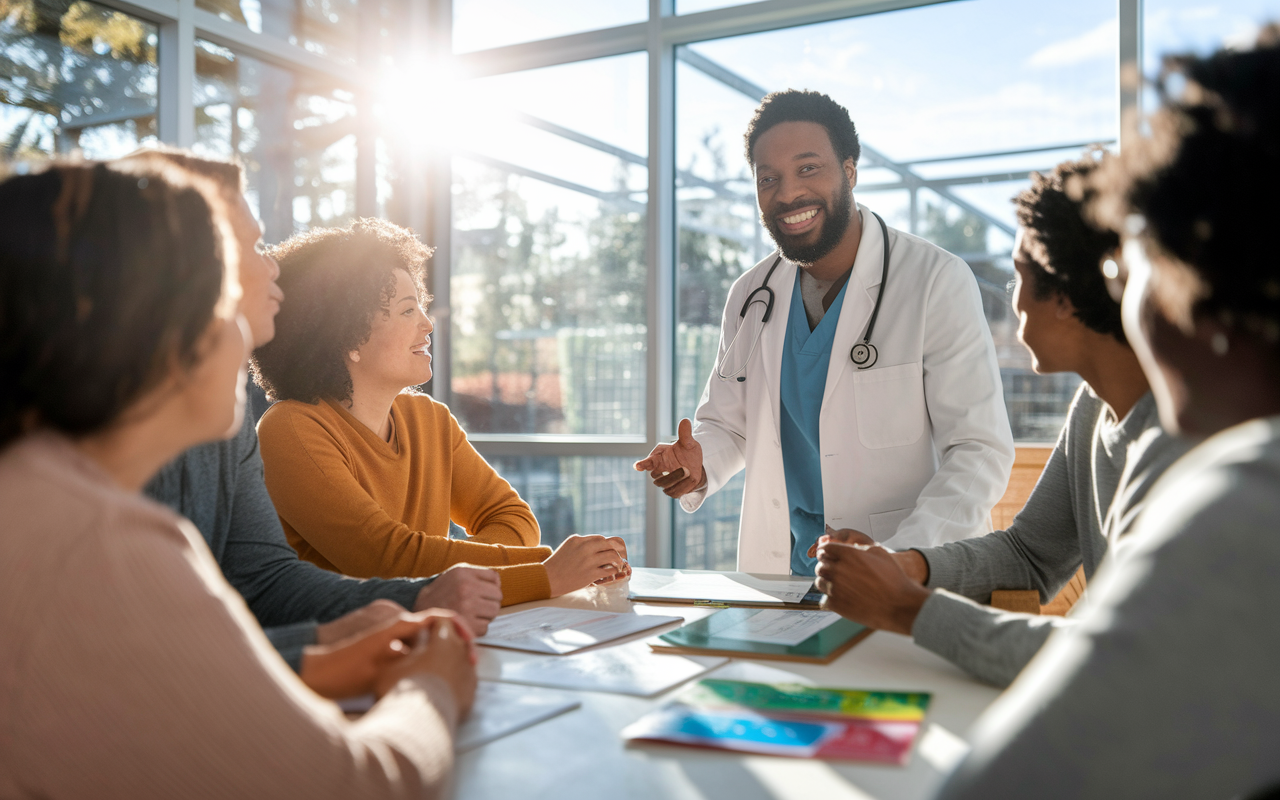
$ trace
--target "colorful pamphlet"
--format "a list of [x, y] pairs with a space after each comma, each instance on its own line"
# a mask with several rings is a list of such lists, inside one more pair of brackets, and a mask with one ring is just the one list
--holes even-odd
[[660, 741], [768, 755], [849, 760], [904, 765], [924, 719], [931, 695], [924, 693], [869, 691], [810, 687], [796, 684], [766, 684], [718, 679], [703, 679], [663, 707], [643, 717], [622, 732], [625, 739]]

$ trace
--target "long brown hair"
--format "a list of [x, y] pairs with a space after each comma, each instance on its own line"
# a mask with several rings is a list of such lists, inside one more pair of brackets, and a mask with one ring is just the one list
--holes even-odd
[[238, 292], [235, 257], [224, 204], [211, 182], [171, 165], [125, 160], [112, 163], [56, 164], [37, 174], [17, 175], [0, 182], [0, 309], [0, 448], [35, 427], [49, 427], [77, 437], [101, 430], [176, 368], [187, 369], [199, 361], [202, 338], [215, 317], [233, 314]]

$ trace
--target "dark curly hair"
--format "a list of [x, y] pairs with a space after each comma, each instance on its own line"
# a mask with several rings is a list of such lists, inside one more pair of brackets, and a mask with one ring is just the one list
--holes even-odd
[[108, 163], [56, 164], [37, 174], [12, 176], [0, 185], [0, 337], [0, 448], [35, 428], [48, 427], [76, 437], [98, 432], [169, 375], [175, 363], [184, 370], [198, 363], [214, 313], [232, 314], [235, 299], [234, 264], [224, 262], [224, 253], [234, 252], [217, 187], [174, 166], [126, 160]]
[[374, 314], [386, 309], [395, 291], [395, 269], [407, 271], [425, 300], [425, 264], [434, 251], [421, 243], [411, 231], [381, 219], [363, 218], [344, 228], [318, 229], [297, 235], [269, 250], [280, 266], [279, 283], [285, 298], [275, 322], [276, 338], [254, 351], [251, 364], [254, 379], [272, 401], [291, 399], [313, 404], [324, 398], [345, 401], [351, 399], [352, 386], [345, 355], [368, 341]]
[[765, 97], [750, 121], [744, 135], [745, 155], [748, 165], [754, 165], [754, 148], [759, 138], [767, 131], [780, 123], [797, 121], [818, 123], [826, 129], [834, 150], [841, 163], [851, 157], [855, 163], [860, 159], [861, 149], [856, 128], [846, 108], [837, 103], [827, 95], [815, 91], [799, 90], [787, 90], [771, 93]]
[[[1155, 298], [1170, 320], [1189, 331], [1196, 315], [1215, 315], [1227, 325], [1237, 321], [1272, 343], [1280, 339], [1280, 264], [1272, 238], [1280, 206], [1280, 27], [1273, 23], [1262, 30], [1253, 50], [1221, 50], [1207, 57], [1167, 56], [1159, 84], [1164, 103], [1151, 119], [1152, 136], [1125, 148], [1121, 157], [1094, 179], [1102, 193], [1092, 209], [1103, 222], [1122, 234], [1139, 236], [1149, 253], [1169, 270], [1157, 285]], [[1183, 87], [1176, 99], [1170, 89]]]
[[1107, 157], [1096, 149], [1080, 159], [1060, 163], [1048, 174], [1032, 173], [1032, 185], [1013, 199], [1019, 225], [1034, 235], [1032, 251], [1032, 291], [1037, 300], [1045, 300], [1054, 295], [1064, 296], [1070, 301], [1079, 320], [1091, 330], [1113, 336], [1122, 343], [1127, 343], [1121, 322], [1120, 307], [1109, 294], [1100, 267], [1103, 260], [1119, 248], [1119, 237], [1114, 231], [1096, 226], [1086, 217], [1085, 206], [1097, 192], [1088, 186], [1087, 180]]

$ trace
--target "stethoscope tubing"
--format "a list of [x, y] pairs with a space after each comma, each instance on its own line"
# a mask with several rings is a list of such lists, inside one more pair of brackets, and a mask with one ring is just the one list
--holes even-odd
[[[769, 268], [762, 284], [751, 291], [745, 300], [739, 314], [740, 319], [744, 320], [751, 305], [757, 303], [765, 303], [765, 311], [760, 323], [756, 328], [751, 347], [741, 367], [728, 375], [723, 374], [721, 363], [717, 363], [715, 369], [717, 377], [725, 381], [736, 379], [739, 383], [745, 381], [744, 373], [757, 347], [765, 325], [772, 316], [776, 295], [769, 283], [782, 258], [779, 254]], [[851, 348], [850, 359], [860, 370], [871, 368], [879, 358], [871, 339], [882, 304], [889, 268], [890, 256], [887, 226], [879, 214], [873, 211], [873, 215], [881, 227], [883, 248], [882, 277], [875, 304], [862, 341]], [[732, 353], [742, 329], [741, 324], [725, 350], [724, 361]], [[766, 299], [760, 300], [755, 297], [764, 292]]]

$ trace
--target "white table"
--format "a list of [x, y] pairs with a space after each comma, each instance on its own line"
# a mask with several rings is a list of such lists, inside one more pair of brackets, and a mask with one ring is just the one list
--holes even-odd
[[[978, 716], [1000, 692], [970, 679], [956, 667], [898, 635], [877, 631], [829, 665], [737, 659], [711, 673], [718, 677], [765, 681], [799, 680], [823, 686], [869, 689], [925, 691], [933, 694], [924, 728], [906, 768], [736, 754], [668, 745], [623, 742], [620, 731], [684, 687], [651, 699], [596, 692], [561, 692], [581, 700], [582, 707], [459, 756], [456, 768], [455, 796], [464, 800], [623, 800], [668, 800], [798, 798], [817, 800], [929, 798], [947, 770], [967, 749], [964, 737]], [[549, 605], [699, 618], [714, 611], [704, 607], [630, 603], [625, 585], [603, 588], [592, 587], [554, 600], [512, 606], [506, 612]], [[504, 661], [549, 657], [482, 646], [478, 671], [482, 679], [496, 678]], [[646, 638], [671, 629], [674, 625], [614, 643]], [[557, 693], [561, 690], [530, 687], [530, 691]]]

